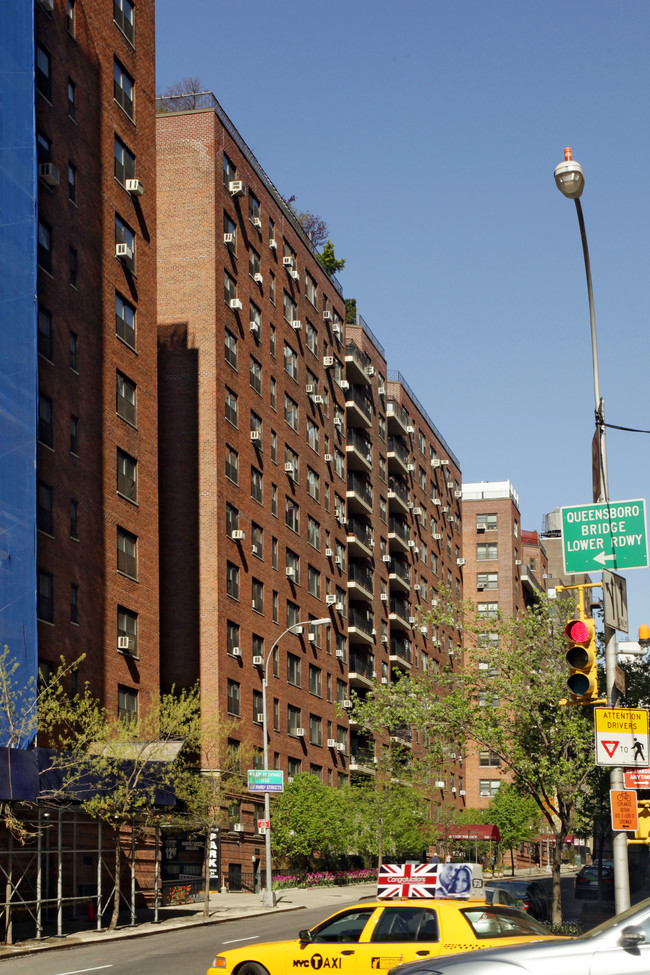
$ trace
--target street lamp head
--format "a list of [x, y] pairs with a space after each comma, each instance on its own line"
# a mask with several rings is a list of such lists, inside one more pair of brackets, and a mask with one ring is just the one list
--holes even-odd
[[576, 161], [572, 159], [571, 147], [567, 147], [564, 151], [565, 156], [565, 160], [556, 166], [554, 173], [555, 181], [558, 188], [567, 198], [574, 199], [578, 199], [582, 194], [584, 187], [584, 174], [581, 165]]
[[310, 626], [331, 625], [332, 621], [330, 617], [326, 617], [308, 621]]

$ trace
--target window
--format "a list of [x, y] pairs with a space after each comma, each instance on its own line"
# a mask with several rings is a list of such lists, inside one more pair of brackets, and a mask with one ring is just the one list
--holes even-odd
[[322, 719], [318, 716], [310, 714], [309, 719], [309, 739], [311, 744], [318, 745], [322, 745]]
[[228, 560], [226, 573], [227, 579], [227, 594], [233, 598], [239, 600], [239, 568]]
[[308, 590], [310, 594], [319, 599], [321, 595], [321, 576], [320, 572], [310, 565], [308, 567]]
[[476, 526], [477, 530], [488, 530], [492, 531], [497, 529], [497, 513], [492, 514], [476, 514]]
[[292, 685], [297, 687], [301, 687], [301, 659], [297, 656], [291, 653], [287, 653], [287, 682]]
[[271, 408], [275, 411], [277, 411], [277, 383], [275, 378], [271, 376], [270, 383], [270, 402]]
[[277, 464], [277, 433], [273, 430], [271, 430], [271, 461], [275, 464]]
[[300, 560], [299, 556], [288, 548], [286, 550], [286, 561], [287, 575], [295, 584], [300, 584]]
[[74, 121], [76, 121], [76, 84], [70, 79], [68, 79], [67, 95], [68, 107], [68, 116]]
[[249, 220], [259, 229], [261, 228], [260, 213], [260, 206], [259, 201], [253, 192], [249, 191], [248, 197], [249, 201]]
[[308, 272], [305, 273], [305, 296], [316, 309], [318, 309], [318, 291], [316, 282]]
[[138, 710], [138, 691], [122, 685], [118, 685], [118, 717], [125, 721], [136, 721]]
[[232, 390], [226, 387], [225, 392], [225, 417], [233, 426], [238, 427], [238, 397]]
[[486, 618], [497, 618], [499, 610], [497, 602], [479, 602], [477, 605], [477, 615]]
[[286, 341], [284, 344], [284, 368], [288, 375], [297, 381], [298, 379], [298, 355]]
[[118, 526], [117, 529], [117, 567], [118, 571], [132, 578], [137, 579], [137, 536]]
[[501, 784], [501, 779], [495, 780], [480, 780], [480, 787], [479, 791], [481, 797], [491, 797], [495, 796]]
[[240, 684], [233, 680], [229, 679], [227, 683], [227, 708], [228, 714], [239, 717], [240, 715]]
[[[289, 757], [288, 762], [288, 776], [291, 778], [301, 773], [301, 760], [295, 758]], [[297, 711], [298, 716], [297, 720], [300, 721], [300, 713], [301, 712]], [[294, 711], [297, 709], [289, 709]]]
[[115, 293], [115, 306], [116, 334], [126, 345], [135, 350], [135, 307], [129, 302], [118, 292]]
[[251, 497], [260, 504], [263, 504], [263, 476], [261, 471], [251, 465]]
[[289, 294], [285, 290], [283, 300], [283, 314], [286, 321], [290, 324], [295, 320], [297, 320], [297, 308], [295, 303]]
[[300, 478], [300, 460], [298, 454], [285, 444], [285, 454], [284, 458], [285, 462], [285, 472], [294, 482], [299, 482]]
[[[345, 455], [337, 448], [335, 448], [335, 473], [341, 478], [345, 479]], [[382, 462], [384, 459], [380, 457], [379, 459], [380, 463], [380, 475], [381, 477]], [[385, 475], [381, 480], [386, 480]]]
[[225, 330], [225, 360], [236, 370], [238, 366], [238, 360], [237, 345], [238, 341], [235, 335], [227, 328]]
[[310, 693], [318, 697], [322, 697], [322, 673], [321, 669], [310, 663], [309, 668], [309, 689]]
[[136, 426], [136, 385], [121, 372], [117, 372], [116, 377], [116, 408], [117, 414], [133, 426]]
[[276, 331], [275, 326], [271, 325], [269, 331], [269, 346], [270, 354], [274, 359], [276, 356]]
[[70, 421], [70, 452], [75, 455], [79, 456], [79, 422], [77, 417], [71, 414]]
[[226, 468], [225, 472], [227, 478], [236, 484], [238, 484], [238, 452], [229, 446], [226, 446]]
[[299, 415], [298, 404], [285, 392], [284, 403], [284, 416], [285, 420], [294, 431], [298, 431], [299, 423]]
[[318, 333], [312, 324], [308, 321], [306, 325], [306, 344], [308, 349], [316, 356], [318, 355]]
[[78, 255], [76, 249], [69, 247], [69, 284], [73, 287], [77, 288], [78, 278]]
[[308, 467], [307, 472], [307, 491], [310, 497], [312, 497], [315, 501], [319, 502], [320, 492], [320, 480], [319, 476], [315, 471]]
[[39, 394], [38, 423], [38, 440], [45, 445], [51, 448], [53, 447], [53, 415], [52, 400], [43, 394]]
[[134, 5], [132, 0], [114, 0], [113, 11], [114, 21], [132, 44], [134, 41]]
[[300, 608], [294, 603], [287, 599], [286, 610], [286, 627], [288, 628], [295, 627], [300, 620]]
[[75, 0], [67, 0], [67, 29], [70, 35], [74, 37], [75, 31]]
[[477, 590], [494, 590], [498, 588], [498, 573], [494, 572], [489, 573], [478, 573], [477, 578]]
[[69, 335], [69, 366], [71, 370], [78, 372], [78, 337], [75, 332], [71, 331]]
[[79, 506], [77, 501], [71, 498], [69, 511], [70, 519], [70, 537], [75, 540], [79, 540]]
[[492, 560], [497, 559], [497, 543], [482, 543], [477, 545], [477, 561]]
[[115, 216], [115, 244], [126, 244], [130, 252], [130, 256], [127, 255], [121, 259], [123, 264], [134, 274], [135, 268], [135, 233], [127, 223], [116, 213]]
[[226, 503], [226, 536], [232, 539], [233, 531], [238, 530], [238, 526], [239, 512], [237, 508], [230, 503]]
[[39, 620], [52, 623], [53, 621], [53, 577], [51, 573], [42, 570], [38, 570], [37, 577], [37, 616]]
[[419, 467], [419, 486], [422, 491], [426, 491], [426, 474], [425, 470], [421, 467]]
[[[224, 211], [223, 225], [224, 237], [224, 241], [229, 250], [234, 254], [236, 253], [237, 233], [237, 227], [235, 223], [228, 214]], [[228, 235], [233, 239], [226, 241], [225, 239], [226, 235]]]
[[53, 534], [53, 491], [52, 487], [40, 481], [37, 484], [37, 529], [51, 535]]
[[52, 93], [51, 60], [50, 53], [40, 44], [36, 44], [35, 88], [49, 100]]
[[254, 248], [249, 246], [249, 275], [253, 276], [261, 272], [260, 256]]
[[235, 648], [240, 649], [240, 630], [239, 625], [229, 620], [227, 622], [227, 653], [232, 655]]
[[279, 596], [277, 591], [273, 590], [272, 595], [272, 616], [273, 622], [277, 624], [279, 620]]
[[74, 624], [79, 624], [78, 592], [79, 588], [77, 583], [72, 583], [70, 586], [70, 622]]
[[262, 449], [262, 418], [252, 410], [250, 412], [250, 432], [259, 434], [259, 438], [255, 442], [256, 447], [260, 450]]
[[224, 184], [227, 188], [230, 181], [236, 181], [236, 167], [235, 165], [224, 152], [223, 157], [223, 178]]
[[310, 516], [308, 518], [308, 543], [317, 550], [320, 551], [321, 547], [320, 534], [320, 524]]
[[226, 272], [224, 272], [224, 299], [226, 304], [230, 306], [230, 302], [237, 297], [235, 280]]
[[488, 749], [479, 751], [479, 765], [482, 767], [500, 767], [500, 758], [496, 753]]
[[254, 690], [252, 699], [253, 707], [253, 723], [262, 724], [263, 720], [263, 696], [260, 691]]
[[269, 278], [269, 286], [268, 288], [270, 301], [275, 305], [275, 285], [276, 283], [275, 276], [271, 271]]
[[76, 175], [77, 171], [75, 166], [71, 163], [68, 164], [68, 193], [69, 199], [72, 203], [76, 203], [76, 188], [77, 180]]
[[251, 300], [249, 300], [249, 323], [254, 326], [253, 330], [257, 338], [259, 339], [261, 332], [261, 324], [262, 320], [261, 311], [255, 303]]
[[37, 262], [40, 268], [51, 274], [52, 268], [52, 250], [53, 246], [52, 237], [52, 230], [49, 224], [39, 217], [38, 222], [37, 257]]
[[258, 394], [262, 394], [262, 367], [260, 362], [252, 356], [250, 358], [250, 385]]
[[285, 500], [285, 522], [288, 528], [289, 528], [296, 533], [299, 533], [299, 505], [291, 498], [287, 496]]
[[278, 498], [277, 485], [273, 484], [272, 486], [271, 507], [271, 512], [274, 517], [278, 518]]
[[124, 607], [118, 605], [117, 610], [117, 637], [128, 638], [129, 642], [127, 649], [117, 647], [122, 652], [126, 652], [132, 656], [138, 657], [138, 614]]
[[135, 178], [135, 156], [121, 139], [116, 134], [114, 137], [114, 176], [124, 187], [127, 179]]
[[278, 569], [278, 539], [274, 537], [272, 539], [272, 567], [276, 572]]
[[131, 120], [133, 120], [134, 112], [134, 80], [118, 60], [114, 58], [114, 98], [122, 108]]
[[38, 353], [49, 361], [53, 361], [52, 317], [50, 312], [39, 305], [38, 310]]
[[264, 583], [257, 579], [252, 578], [252, 607], [254, 611], [263, 614], [264, 610]]

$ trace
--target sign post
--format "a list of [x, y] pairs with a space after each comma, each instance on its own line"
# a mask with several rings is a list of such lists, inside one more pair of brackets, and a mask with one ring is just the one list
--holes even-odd
[[645, 499], [580, 505], [561, 508], [562, 520], [562, 542], [565, 574], [580, 574], [609, 569], [648, 568], [648, 556]]

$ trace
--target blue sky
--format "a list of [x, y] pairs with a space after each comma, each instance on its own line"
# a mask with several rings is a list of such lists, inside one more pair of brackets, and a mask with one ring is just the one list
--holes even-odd
[[[650, 7], [647, 1], [467, 0], [383, 0], [239, 2], [156, 0], [158, 90], [184, 77], [198, 76], [215, 94], [280, 191], [326, 219], [337, 254], [348, 261], [340, 282], [386, 349], [389, 368], [401, 371], [462, 463], [463, 481], [510, 479], [518, 491], [524, 528], [540, 530], [543, 514], [558, 506], [591, 502], [591, 444], [594, 402], [587, 292], [575, 206], [556, 190], [552, 173], [568, 144], [585, 169], [586, 185], [582, 200], [590, 249], [598, 330], [601, 390], [609, 423], [650, 430], [649, 326], [650, 189], [648, 107]], [[650, 476], [650, 435], [608, 431], [610, 497], [614, 500], [645, 497]], [[626, 572], [631, 633], [650, 618], [649, 569]]]

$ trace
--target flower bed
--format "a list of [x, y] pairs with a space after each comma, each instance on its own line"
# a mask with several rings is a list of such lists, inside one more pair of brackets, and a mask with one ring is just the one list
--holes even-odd
[[377, 881], [377, 868], [373, 869], [361, 869], [345, 871], [324, 871], [304, 874], [278, 875], [273, 878], [273, 889], [277, 890], [291, 888], [306, 888], [340, 886], [372, 882]]

